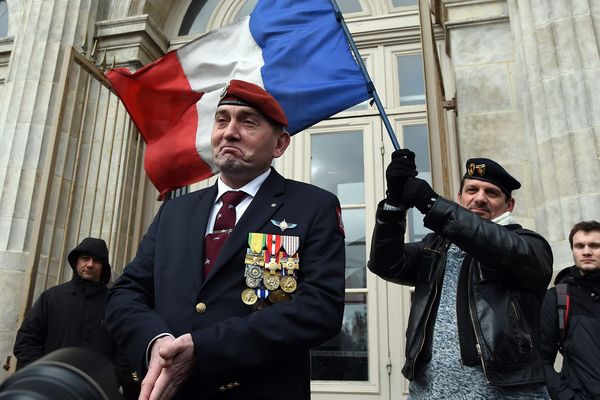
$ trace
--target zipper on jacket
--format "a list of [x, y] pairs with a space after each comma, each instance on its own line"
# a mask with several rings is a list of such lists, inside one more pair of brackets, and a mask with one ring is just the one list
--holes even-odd
[[480, 344], [479, 343], [478, 338], [477, 340], [476, 347], [478, 354], [480, 358], [483, 369], [483, 372], [487, 383], [490, 384], [491, 384], [487, 374], [486, 366], [484, 360], [483, 361], [483, 356]]
[[473, 305], [471, 300], [472, 274], [471, 268], [469, 268], [468, 283], [467, 292], [468, 290], [468, 299], [469, 313], [474, 332], [476, 343], [476, 349], [480, 359], [482, 366], [485, 379], [488, 384], [491, 384], [487, 372], [487, 370], [480, 343], [479, 331], [475, 323], [475, 320], [473, 312]]
[[511, 308], [512, 308], [516, 318], [519, 324], [519, 327], [527, 340], [529, 344], [530, 349], [533, 349], [533, 342], [531, 336], [525, 331], [520, 314], [513, 301], [510, 301]]
[[[423, 333], [421, 342], [418, 349], [413, 358], [411, 368], [412, 373], [410, 380], [414, 377], [414, 368], [418, 357], [423, 348], [427, 333], [427, 328], [433, 305], [438, 294], [438, 287], [441, 274], [440, 271], [445, 270], [446, 253], [443, 253], [437, 250], [433, 249], [429, 247], [425, 247], [424, 250], [430, 251], [438, 254], [441, 256], [439, 265], [444, 265], [444, 269], [440, 268], [438, 269], [434, 287], [434, 292], [433, 301], [431, 302], [427, 311], [426, 317], [424, 325], [425, 332]], [[447, 242], [442, 246], [446, 249], [449, 247]]]

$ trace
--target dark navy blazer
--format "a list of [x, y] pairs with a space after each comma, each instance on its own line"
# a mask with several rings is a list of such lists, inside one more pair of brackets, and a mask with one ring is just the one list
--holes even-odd
[[[203, 244], [208, 217], [217, 194], [217, 185], [164, 202], [139, 246], [138, 252], [111, 290], [107, 308], [107, 323], [120, 344], [141, 372], [146, 369], [146, 346], [158, 334], [168, 332], [176, 337], [186, 333], [192, 333], [197, 361], [196, 374], [189, 379], [176, 399], [230, 398], [235, 399], [308, 399], [310, 395], [310, 370], [309, 349], [320, 344], [339, 332], [343, 318], [345, 261], [344, 240], [337, 197], [312, 185], [285, 179], [273, 169], [232, 232], [208, 277], [204, 280], [202, 269], [204, 258]], [[298, 286], [291, 301], [274, 304], [256, 312], [241, 301], [241, 293], [245, 289], [244, 262], [249, 232], [258, 232], [300, 236]], [[218, 388], [230, 382], [238, 382], [240, 386], [220, 395]], [[283, 221], [297, 226], [283, 231], [270, 220]], [[200, 301], [206, 305], [206, 311], [198, 314], [196, 306]]]

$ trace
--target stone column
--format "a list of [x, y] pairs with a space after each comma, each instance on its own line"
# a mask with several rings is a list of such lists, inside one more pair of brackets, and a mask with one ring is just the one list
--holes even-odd
[[502, 0], [476, 1], [464, 0], [445, 0], [447, 15], [446, 25], [450, 56], [454, 70], [457, 112], [459, 159], [460, 167], [464, 174], [464, 164], [467, 159], [473, 157], [486, 157], [496, 160], [515, 176], [524, 186], [513, 193], [516, 199], [516, 206], [514, 214], [519, 223], [530, 229], [538, 230], [534, 216], [535, 203], [533, 199], [532, 169], [528, 153], [528, 145], [525, 138], [520, 92], [519, 68], [516, 59], [506, 1]]
[[536, 225], [552, 244], [557, 268], [570, 264], [572, 260], [568, 242], [568, 234], [573, 224], [582, 220], [600, 219], [600, 42], [600, 3], [596, 1], [580, 0], [508, 0], [508, 7], [517, 58], [521, 74], [523, 113], [530, 160], [538, 178], [533, 180], [534, 189]]
[[[22, 298], [26, 264], [39, 193], [36, 189], [44, 163], [45, 149], [60, 99], [56, 96], [64, 54], [71, 46], [80, 47], [87, 31], [91, 30], [95, 14], [96, 3], [89, 0], [40, 0], [14, 1], [8, 0], [9, 12], [18, 9], [18, 18], [11, 18], [14, 43], [0, 103], [0, 139], [2, 146], [0, 153], [0, 361], [3, 365], [7, 356], [11, 355]], [[0, 370], [0, 381], [6, 376], [6, 371]]]

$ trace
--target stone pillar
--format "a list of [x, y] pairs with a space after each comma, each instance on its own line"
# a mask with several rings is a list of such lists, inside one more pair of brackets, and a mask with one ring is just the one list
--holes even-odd
[[600, 219], [600, 30], [600, 3], [596, 1], [578, 0], [557, 0], [547, 1], [525, 0], [508, 0], [508, 8], [521, 79], [521, 98], [530, 160], [538, 178], [533, 180], [534, 190], [536, 225], [552, 244], [555, 256], [555, 267], [560, 268], [572, 262], [568, 241], [568, 234], [573, 224], [582, 220]]
[[[44, 162], [45, 150], [60, 99], [56, 96], [64, 54], [71, 46], [80, 47], [95, 18], [96, 2], [89, 0], [42, 0], [8, 1], [9, 13], [18, 8], [18, 18], [11, 18], [14, 43], [0, 103], [0, 139], [2, 146], [0, 153], [0, 361], [3, 365], [7, 356], [11, 355], [22, 298], [26, 265], [39, 193], [36, 189]], [[0, 381], [6, 376], [6, 371], [0, 370]]]
[[459, 152], [461, 169], [464, 173], [464, 162], [471, 157], [486, 157], [496, 160], [514, 175], [523, 185], [522, 189], [514, 192], [516, 200], [515, 216], [521, 225], [538, 231], [534, 216], [535, 204], [533, 197], [532, 170], [524, 131], [520, 92], [519, 68], [516, 61], [507, 6], [505, 0], [476, 1], [454, 0], [445, 0], [447, 15], [446, 29], [449, 46], [449, 55], [452, 61], [455, 76]]

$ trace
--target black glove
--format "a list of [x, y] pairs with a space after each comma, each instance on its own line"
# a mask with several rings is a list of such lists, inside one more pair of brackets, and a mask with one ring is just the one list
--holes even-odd
[[406, 208], [415, 207], [423, 214], [427, 213], [431, 207], [431, 206], [439, 196], [434, 192], [429, 183], [421, 179], [412, 177], [407, 179], [404, 185], [404, 190], [402, 202]]
[[415, 162], [415, 153], [407, 149], [401, 149], [393, 152], [392, 155], [392, 160], [386, 169], [387, 195], [386, 203], [387, 203], [393, 206], [401, 206], [405, 181], [411, 177], [415, 177], [417, 173]]

